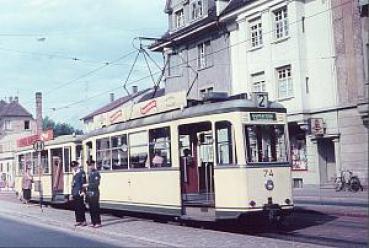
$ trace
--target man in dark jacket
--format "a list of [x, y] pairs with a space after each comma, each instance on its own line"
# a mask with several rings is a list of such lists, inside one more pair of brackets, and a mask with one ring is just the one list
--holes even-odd
[[101, 177], [99, 172], [97, 171], [94, 160], [90, 159], [87, 163], [89, 167], [88, 184], [84, 185], [87, 187], [86, 197], [87, 195], [90, 212], [91, 217], [92, 227], [98, 228], [102, 226], [101, 223], [100, 210], [100, 206], [99, 202], [100, 194], [99, 189], [100, 181]]
[[79, 163], [76, 161], [72, 161], [71, 164], [71, 168], [72, 166], [74, 176], [73, 177], [72, 190], [71, 194], [72, 194], [74, 206], [76, 223], [75, 226], [86, 226], [85, 212], [84, 197], [84, 190], [83, 185], [86, 184], [86, 173], [79, 167]]

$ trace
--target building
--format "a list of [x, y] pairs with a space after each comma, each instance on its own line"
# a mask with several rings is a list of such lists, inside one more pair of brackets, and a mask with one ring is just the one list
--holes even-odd
[[149, 48], [153, 51], [163, 53], [166, 61], [165, 88], [167, 93], [182, 91], [185, 87], [188, 93], [188, 97], [194, 99], [201, 99], [202, 94], [211, 91], [215, 91], [230, 92], [230, 86], [229, 47], [228, 31], [218, 21], [220, 13], [226, 6], [229, 1], [219, 0], [166, 0], [165, 12], [168, 17], [168, 31], [154, 44]]
[[1, 176], [0, 183], [0, 188], [9, 187], [13, 187], [16, 163], [14, 159], [14, 153], [16, 149], [17, 145], [16, 140], [24, 136], [28, 136], [36, 133], [36, 122], [32, 116], [19, 102], [18, 97], [9, 97], [9, 101], [0, 100], [0, 172]]
[[[167, 0], [165, 11], [168, 17], [168, 30], [161, 39], [151, 46], [151, 50], [162, 52], [167, 59], [166, 80], [166, 91], [171, 92], [186, 88], [191, 98], [201, 98], [201, 93], [208, 91], [222, 91], [232, 95], [245, 92], [268, 91], [270, 99], [282, 103], [288, 110], [293, 175], [295, 188], [305, 185], [330, 185], [341, 170], [349, 169], [359, 176], [364, 184], [368, 186], [368, 56], [368, 42], [367, 1], [325, 1], [269, 0], [194, 1], [171, 1]], [[202, 16], [194, 19], [195, 7], [201, 5]]]

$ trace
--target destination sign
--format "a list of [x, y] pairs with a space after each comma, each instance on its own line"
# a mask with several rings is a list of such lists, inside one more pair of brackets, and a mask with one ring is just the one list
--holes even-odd
[[276, 113], [250, 113], [250, 117], [251, 121], [276, 121], [277, 117], [276, 119]]

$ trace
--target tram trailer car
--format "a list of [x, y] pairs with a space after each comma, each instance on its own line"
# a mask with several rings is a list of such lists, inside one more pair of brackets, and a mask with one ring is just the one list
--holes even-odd
[[290, 213], [293, 209], [291, 177], [286, 109], [278, 103], [268, 102], [268, 108], [258, 108], [256, 101], [244, 99], [231, 99], [226, 101], [207, 103], [148, 116], [144, 118], [134, 119], [91, 132], [83, 140], [84, 157], [93, 157], [102, 176], [100, 190], [100, 201], [103, 208], [172, 216], [182, 219], [205, 221], [213, 221], [221, 219], [234, 219], [248, 215], [265, 214], [273, 219]]
[[34, 151], [32, 146], [23, 147], [18, 149], [16, 153], [17, 164], [16, 173], [16, 192], [21, 198], [22, 194], [22, 176], [26, 170], [30, 170], [33, 177], [33, 186], [31, 191], [32, 201], [40, 201], [41, 197], [44, 203], [55, 204], [67, 203], [69, 199], [73, 176], [70, 165], [72, 160], [83, 161], [82, 156], [82, 136], [66, 135], [64, 136], [60, 136], [53, 140], [45, 142], [44, 150], [41, 153], [41, 170], [39, 169], [38, 162], [38, 154]]

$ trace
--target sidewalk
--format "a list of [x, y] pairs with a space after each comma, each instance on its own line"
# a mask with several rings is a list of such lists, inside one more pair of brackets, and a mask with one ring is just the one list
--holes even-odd
[[347, 191], [341, 191], [337, 192], [333, 189], [307, 188], [298, 188], [293, 190], [294, 201], [296, 209], [301, 211], [305, 210], [309, 210], [322, 212], [330, 214], [335, 214], [351, 216], [364, 217], [368, 217], [368, 191], [361, 191], [356, 193]]
[[37, 227], [42, 227], [82, 236], [102, 242], [117, 246], [134, 247], [246, 247], [281, 247], [285, 248], [314, 247], [323, 247], [317, 245], [277, 239], [230, 233], [175, 225], [158, 223], [148, 220], [140, 219], [129, 217], [120, 218], [109, 215], [103, 215], [102, 218], [103, 227], [98, 229], [87, 227], [80, 227], [76, 228], [73, 226], [74, 220], [74, 213], [71, 211], [50, 208], [46, 208], [41, 212], [39, 206], [26, 206], [18, 203], [1, 201], [0, 217], [14, 220], [34, 225]]

